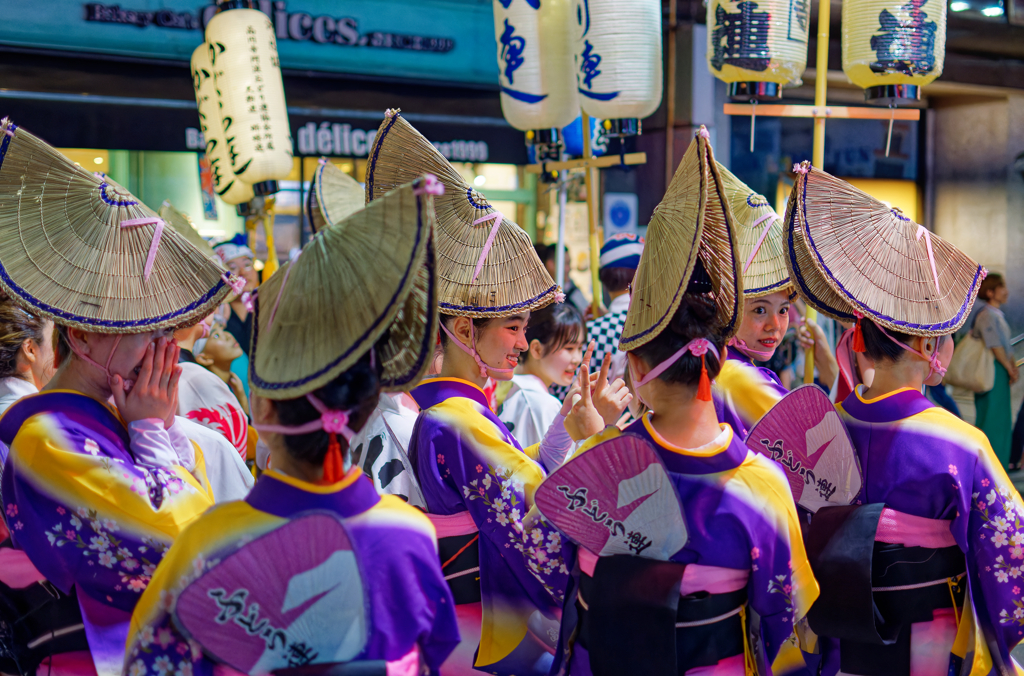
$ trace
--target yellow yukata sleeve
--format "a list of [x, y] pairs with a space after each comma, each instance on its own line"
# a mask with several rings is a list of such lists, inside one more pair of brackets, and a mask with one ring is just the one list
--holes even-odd
[[714, 383], [715, 388], [740, 417], [749, 429], [786, 395], [781, 386], [767, 378], [756, 368], [734, 360], [726, 360]]

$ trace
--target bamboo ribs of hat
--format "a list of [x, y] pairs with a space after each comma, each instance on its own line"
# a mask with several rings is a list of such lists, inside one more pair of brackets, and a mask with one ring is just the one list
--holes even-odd
[[378, 199], [396, 187], [424, 173], [434, 174], [446, 190], [432, 202], [437, 216], [436, 244], [438, 260], [439, 292], [439, 309], [444, 314], [474, 317], [503, 317], [541, 308], [553, 302], [559, 290], [539, 259], [526, 232], [491, 206], [483, 195], [469, 185], [432, 144], [405, 120], [397, 110], [389, 110], [376, 135], [367, 168], [366, 195], [368, 202]]
[[422, 175], [336, 223], [319, 231], [296, 259], [290, 261], [261, 286], [255, 310], [250, 381], [255, 392], [273, 399], [290, 399], [315, 391], [355, 364], [372, 349], [383, 368], [382, 387], [390, 392], [411, 389], [427, 369], [427, 357], [432, 354], [438, 329], [434, 199], [436, 192]]
[[789, 203], [786, 220], [787, 264], [798, 291], [812, 307], [832, 318], [848, 322], [856, 320], [859, 314], [891, 330], [914, 335], [933, 336], [954, 332], [965, 322], [986, 272], [983, 268], [952, 245], [913, 222], [897, 209], [892, 209], [849, 184], [804, 163]]
[[233, 280], [220, 264], [193, 245], [132, 194], [105, 175], [88, 172], [7, 118], [0, 122], [0, 216], [0, 287], [27, 310], [52, 318], [56, 323], [104, 333], [132, 333], [191, 325], [211, 312], [228, 293]]

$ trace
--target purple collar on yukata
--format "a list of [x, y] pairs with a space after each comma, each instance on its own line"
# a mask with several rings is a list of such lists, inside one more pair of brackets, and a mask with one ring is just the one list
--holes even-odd
[[245, 499], [248, 504], [256, 509], [285, 519], [297, 513], [313, 510], [325, 510], [333, 512], [344, 518], [349, 518], [367, 511], [379, 502], [380, 498], [370, 479], [357, 467], [352, 467], [341, 481], [330, 485], [315, 484], [291, 477], [271, 469], [263, 474]]
[[481, 404], [485, 409], [489, 411], [489, 404], [487, 396], [481, 388], [474, 384], [458, 378], [432, 378], [424, 381], [410, 392], [413, 398], [423, 411], [443, 402], [452, 397], [459, 397], [468, 398]]
[[866, 423], [887, 423], [905, 419], [936, 406], [918, 390], [911, 388], [902, 388], [875, 398], [867, 400], [862, 397], [863, 385], [858, 385], [853, 392], [840, 405], [841, 409], [853, 418]]
[[650, 424], [651, 413], [647, 413], [644, 417], [628, 426], [624, 432], [636, 434], [650, 441], [659, 452], [660, 457], [670, 472], [681, 474], [699, 475], [716, 473], [736, 468], [745, 460], [748, 450], [742, 440], [736, 435], [728, 424], [721, 424], [723, 432], [728, 432], [725, 443], [721, 443], [720, 438], [713, 443], [697, 449], [687, 449], [676, 446], [664, 439]]
[[129, 448], [129, 438], [125, 424], [112, 410], [92, 397], [70, 390], [51, 390], [23, 397], [10, 406], [0, 419], [0, 441], [10, 446], [24, 422], [34, 415], [45, 413], [56, 413], [72, 421], [82, 423], [85, 427], [99, 431], [101, 427], [111, 439], [116, 438], [124, 449]]

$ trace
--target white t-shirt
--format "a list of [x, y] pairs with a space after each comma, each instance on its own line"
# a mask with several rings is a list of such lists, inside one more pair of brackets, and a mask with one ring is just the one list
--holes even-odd
[[557, 398], [549, 393], [542, 380], [535, 375], [513, 375], [513, 384], [497, 416], [506, 426], [523, 448], [539, 443], [560, 411], [562, 404]]

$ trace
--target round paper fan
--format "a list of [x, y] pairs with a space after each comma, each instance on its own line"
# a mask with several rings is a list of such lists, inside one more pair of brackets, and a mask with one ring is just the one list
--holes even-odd
[[861, 491], [862, 482], [859, 461], [847, 430], [827, 395], [814, 385], [806, 385], [796, 389], [781, 400], [752, 428], [745, 441], [749, 448], [775, 461], [786, 473], [794, 499], [798, 504], [813, 513], [823, 506], [850, 505]]
[[600, 556], [622, 554], [666, 561], [686, 544], [687, 531], [679, 498], [665, 467], [650, 444], [639, 436], [624, 434], [593, 447], [572, 459], [554, 472], [540, 485], [535, 496], [536, 505], [544, 517], [571, 540]]

